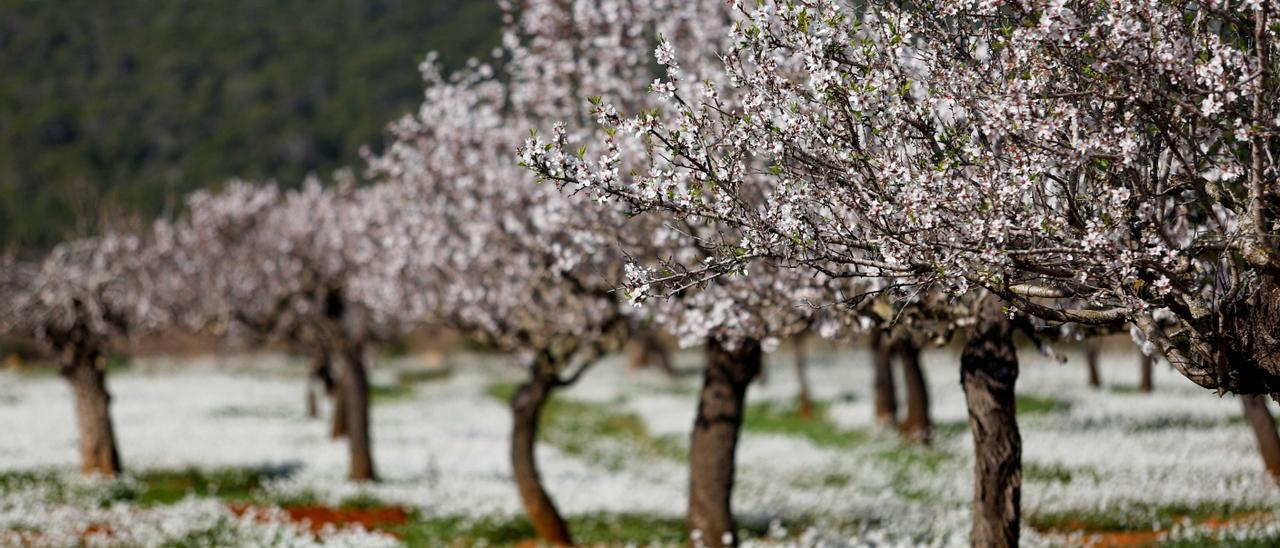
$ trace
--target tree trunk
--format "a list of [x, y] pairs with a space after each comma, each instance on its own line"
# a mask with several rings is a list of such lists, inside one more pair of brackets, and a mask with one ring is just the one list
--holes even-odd
[[318, 404], [316, 394], [318, 388], [313, 379], [308, 378], [306, 385], [305, 402], [305, 416], [309, 419], [315, 419], [319, 417]]
[[874, 397], [874, 410], [876, 423], [882, 425], [893, 425], [896, 421], [897, 403], [892, 368], [892, 343], [890, 335], [882, 330], [877, 329], [872, 332], [871, 343], [874, 355], [874, 377], [873, 381]]
[[929, 412], [929, 398], [927, 384], [920, 362], [921, 355], [920, 348], [906, 337], [899, 345], [903, 374], [903, 378], [906, 389], [906, 417], [899, 425], [902, 435], [909, 441], [930, 446], [932, 430]]
[[74, 398], [77, 423], [79, 452], [81, 457], [81, 472], [87, 475], [96, 474], [111, 477], [118, 475], [122, 469], [109, 410], [110, 398], [105, 381], [105, 372], [99, 362], [100, 355], [96, 349], [76, 347], [69, 351], [60, 372], [70, 385]]
[[330, 370], [329, 355], [325, 352], [319, 352], [313, 357], [307, 382], [306, 403], [306, 413], [308, 418], [314, 419], [319, 417], [319, 407], [316, 393], [321, 390], [327, 395], [332, 396], [334, 391], [334, 382]]
[[1276, 423], [1269, 409], [1264, 396], [1254, 395], [1241, 395], [1245, 417], [1253, 431], [1266, 468], [1274, 481], [1280, 484], [1280, 437], [1277, 433]]
[[633, 342], [628, 365], [629, 369], [641, 369], [655, 364], [669, 377], [675, 377], [675, 370], [668, 351], [651, 331], [646, 331], [637, 335]]
[[795, 363], [798, 387], [798, 414], [800, 418], [807, 421], [812, 419], [814, 415], [814, 406], [809, 387], [807, 367], [808, 363], [807, 356], [807, 344], [803, 336], [798, 336], [794, 340]]
[[1153, 391], [1153, 357], [1141, 353], [1140, 358], [1140, 373], [1139, 392], [1149, 393]]
[[1101, 388], [1102, 383], [1101, 381], [1099, 367], [1100, 342], [1093, 338], [1085, 339], [1084, 346], [1085, 358], [1088, 374], [1087, 385], [1092, 388]]
[[333, 403], [333, 408], [331, 420], [331, 439], [340, 439], [346, 436], [348, 431], [347, 422], [347, 415], [346, 394], [347, 390], [346, 385], [346, 375], [341, 373], [335, 381], [335, 388], [331, 395], [331, 399]]
[[762, 352], [759, 341], [744, 341], [738, 349], [729, 350], [713, 339], [708, 346], [708, 357], [704, 375], [704, 382], [690, 443], [690, 483], [688, 521], [691, 543], [714, 548], [737, 545], [736, 531], [731, 508], [731, 499], [735, 470], [735, 452], [745, 409], [745, 398], [748, 385], [761, 372]]
[[350, 479], [354, 481], [376, 481], [376, 475], [371, 452], [370, 419], [370, 412], [367, 373], [364, 360], [364, 345], [354, 344], [343, 349], [342, 362], [343, 368], [339, 390], [341, 396], [335, 409], [335, 416], [344, 418], [350, 454]]
[[540, 538], [556, 545], [571, 545], [572, 541], [566, 524], [543, 485], [537, 467], [535, 448], [540, 412], [557, 383], [556, 370], [549, 357], [541, 356], [532, 368], [530, 380], [520, 387], [511, 401], [513, 420], [511, 455], [514, 477], [522, 502], [531, 521]]
[[1004, 548], [1018, 545], [1020, 520], [1021, 454], [1021, 441], [1015, 414], [1015, 385], [1019, 371], [1011, 324], [1003, 314], [998, 300], [988, 297], [961, 357], [961, 378], [969, 413], [969, 422], [975, 444], [975, 489], [973, 501], [973, 521], [970, 538], [972, 546]]

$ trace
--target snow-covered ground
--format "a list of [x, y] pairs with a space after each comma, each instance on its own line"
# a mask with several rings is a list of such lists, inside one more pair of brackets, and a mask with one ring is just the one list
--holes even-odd
[[[506, 460], [510, 419], [504, 404], [487, 394], [494, 383], [518, 381], [520, 373], [496, 355], [454, 354], [444, 360], [452, 374], [412, 385], [411, 394], [376, 402], [373, 408], [373, 452], [382, 483], [358, 486], [343, 481], [347, 463], [346, 446], [328, 438], [328, 422], [304, 417], [302, 364], [275, 356], [141, 361], [108, 379], [123, 462], [129, 471], [271, 467], [296, 472], [269, 484], [268, 491], [281, 497], [303, 494], [333, 505], [357, 496], [416, 509], [419, 517], [508, 517], [521, 512]], [[1251, 518], [1213, 526], [1215, 535], [1276, 538], [1277, 518], [1266, 510], [1280, 504], [1280, 491], [1268, 480], [1236, 401], [1196, 388], [1164, 366], [1157, 366], [1154, 394], [1137, 393], [1137, 356], [1117, 344], [1102, 355], [1105, 391], [1087, 389], [1081, 356], [1071, 352], [1065, 366], [1024, 350], [1019, 393], [1039, 404], [1019, 418], [1024, 441], [1024, 540], [1028, 544], [1080, 543], [1061, 531], [1101, 516], [1132, 529], [1213, 508]], [[855, 443], [820, 443], [799, 433], [746, 431], [739, 447], [735, 511], [745, 525], [771, 530], [761, 541], [813, 545], [967, 545], [968, 505], [972, 486], [971, 447], [955, 352], [931, 351], [925, 358], [937, 431], [934, 450], [909, 447], [872, 424], [869, 357], [864, 350], [813, 349], [810, 374], [815, 398], [829, 403], [826, 417], [841, 429], [866, 434]], [[315, 539], [300, 526], [269, 516], [237, 516], [213, 498], [192, 496], [177, 504], [141, 507], [110, 499], [113, 482], [78, 480], [73, 417], [68, 387], [57, 377], [0, 373], [0, 473], [57, 470], [71, 489], [53, 489], [39, 482], [0, 482], [0, 544], [37, 541], [52, 545], [83, 538], [147, 545], [180, 538], [217, 522], [246, 543], [307, 544]], [[543, 478], [568, 517], [604, 513], [679, 517], [685, 508], [687, 473], [679, 459], [653, 455], [628, 459], [620, 467], [544, 444], [538, 449]], [[563, 396], [640, 418], [650, 435], [684, 445], [696, 405], [697, 375], [670, 380], [653, 371], [627, 371], [620, 357], [601, 363]], [[788, 348], [769, 356], [768, 381], [752, 387], [748, 400], [790, 405], [796, 390]], [[411, 358], [377, 364], [374, 384], [392, 384], [398, 373], [423, 367]], [[394, 539], [344, 529], [322, 535], [329, 543], [361, 545]], [[1208, 527], [1188, 519], [1174, 534], [1194, 538]], [[698, 353], [680, 353], [677, 366], [693, 370], [701, 362]]]

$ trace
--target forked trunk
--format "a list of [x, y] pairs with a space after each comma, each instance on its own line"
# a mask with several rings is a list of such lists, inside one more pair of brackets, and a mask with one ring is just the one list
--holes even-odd
[[118, 475], [122, 470], [109, 410], [110, 398], [105, 381], [105, 372], [100, 363], [98, 350], [77, 346], [69, 351], [62, 366], [61, 373], [68, 382], [72, 390], [75, 404], [79, 450], [81, 458], [81, 470], [85, 475], [98, 474], [110, 477]]
[[1273, 481], [1280, 483], [1280, 435], [1277, 434], [1276, 423], [1269, 409], [1264, 396], [1254, 395], [1241, 395], [1245, 417], [1254, 433], [1264, 464]]
[[691, 544], [711, 547], [736, 546], [738, 541], [731, 506], [735, 469], [735, 452], [745, 409], [745, 395], [750, 382], [761, 372], [762, 353], [759, 341], [743, 341], [737, 349], [728, 349], [713, 339], [709, 344], [703, 386], [690, 443], [690, 484], [688, 518]]
[[875, 330], [872, 334], [871, 343], [874, 356], [874, 377], [873, 381], [874, 397], [874, 410], [876, 423], [882, 425], [893, 425], [896, 420], [897, 409], [895, 388], [892, 370], [892, 343], [890, 335], [881, 330]]
[[909, 441], [926, 445], [931, 444], [932, 427], [929, 412], [929, 397], [926, 379], [921, 366], [921, 349], [906, 337], [899, 346], [904, 382], [906, 390], [906, 416], [899, 426], [902, 435]]
[[1139, 392], [1149, 393], [1153, 391], [1153, 363], [1154, 361], [1152, 357], [1144, 354], [1140, 354], [1140, 371]]
[[[345, 417], [346, 436], [348, 440], [350, 459], [350, 469], [349, 478], [354, 481], [376, 481], [376, 475], [371, 452], [370, 413], [367, 373], [364, 360], [364, 345], [354, 344], [343, 349], [342, 362], [343, 368], [339, 390], [341, 396], [335, 409], [335, 416]], [[340, 413], [338, 407], [343, 407]]]
[[969, 422], [975, 446], [975, 477], [972, 524], [970, 539], [972, 546], [1004, 548], [1017, 545], [1019, 540], [1021, 469], [1021, 440], [1016, 420], [1015, 385], [1019, 372], [1011, 325], [1002, 312], [999, 301], [989, 297], [961, 356], [961, 378], [969, 413]]
[[547, 358], [540, 357], [533, 367], [529, 381], [520, 387], [511, 401], [513, 420], [511, 455], [514, 477], [521, 499], [529, 518], [540, 538], [556, 545], [572, 545], [568, 528], [542, 483], [536, 461], [535, 447], [540, 413], [549, 396], [556, 387], [556, 370]]
[[804, 420], [811, 420], [814, 415], [814, 406], [809, 387], [807, 367], [808, 363], [807, 354], [807, 345], [803, 336], [794, 338], [795, 365], [797, 377], [798, 391], [798, 416]]
[[1100, 388], [1102, 384], [1100, 376], [1099, 366], [1100, 342], [1095, 339], [1091, 338], [1085, 340], [1084, 345], [1085, 358], [1088, 374], [1087, 383], [1090, 388]]

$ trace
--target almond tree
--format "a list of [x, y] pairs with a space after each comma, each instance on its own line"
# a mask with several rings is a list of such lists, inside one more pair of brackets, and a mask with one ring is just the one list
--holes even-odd
[[200, 301], [192, 313], [177, 322], [192, 330], [206, 330], [242, 342], [286, 341], [296, 346], [311, 346], [324, 355], [334, 357], [341, 368], [336, 384], [335, 429], [346, 434], [351, 455], [350, 477], [354, 480], [376, 480], [371, 448], [366, 359], [369, 345], [396, 335], [422, 317], [423, 310], [409, 306], [387, 307], [382, 301], [395, 298], [399, 286], [386, 287], [382, 271], [400, 263], [383, 245], [391, 204], [378, 189], [357, 189], [347, 183], [326, 189], [313, 179], [297, 191], [282, 191], [273, 186], [235, 182], [219, 193], [198, 193], [189, 200], [190, 215], [169, 230], [174, 236], [157, 241], [166, 247], [158, 253], [180, 259], [182, 278], [154, 296], [166, 305], [186, 295], [199, 295]]
[[[733, 227], [718, 243], [720, 260], [648, 279], [667, 282], [734, 271], [751, 258], [766, 257], [839, 276], [884, 277], [960, 295], [979, 288], [1003, 299], [1003, 307], [1047, 321], [1102, 325], [1131, 323], [1189, 380], [1220, 393], [1263, 394], [1280, 392], [1280, 367], [1273, 333], [1277, 324], [1274, 167], [1270, 149], [1276, 133], [1272, 14], [1278, 6], [1269, 0], [1227, 4], [1146, 0], [1101, 3], [1078, 1], [951, 2], [944, 5], [875, 4], [858, 11], [829, 0], [812, 0], [745, 7], [724, 60], [731, 85], [688, 86], [673, 49], [660, 49], [655, 60], [672, 71], [652, 88], [668, 99], [665, 109], [623, 118], [606, 102], [597, 108], [606, 125], [618, 129], [590, 161], [566, 135], [528, 143], [521, 160], [550, 180], [638, 206], [708, 219]], [[1003, 344], [989, 348], [988, 388], [1001, 391], [1016, 378], [1016, 364]], [[975, 524], [974, 543], [998, 545], [1016, 543], [1016, 512], [1013, 524]], [[1158, 310], [1172, 314], [1175, 326], [1166, 330], [1153, 319]], [[969, 403], [1012, 404], [1012, 398], [983, 398]], [[984, 305], [978, 319], [996, 320], [996, 310]], [[1007, 328], [976, 330], [1003, 339]]]
[[38, 265], [6, 264], [4, 280], [0, 285], [4, 306], [0, 311], [0, 329], [9, 334], [32, 339], [55, 356], [59, 373], [69, 384], [75, 404], [81, 472], [114, 477], [123, 471], [110, 412], [111, 397], [106, 384], [106, 352], [110, 346], [130, 334], [136, 324], [132, 299], [140, 266], [134, 258], [140, 244], [138, 238], [110, 235], [101, 238], [71, 241], [58, 246]]

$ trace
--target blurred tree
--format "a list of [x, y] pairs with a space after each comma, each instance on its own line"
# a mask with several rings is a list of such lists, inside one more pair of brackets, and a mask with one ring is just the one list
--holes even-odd
[[429, 51], [438, 51], [445, 68], [459, 68], [471, 57], [486, 57], [499, 41], [500, 14], [496, 3], [455, 0], [278, 0], [68, 0], [61, 2], [0, 0], [0, 149], [0, 247], [43, 248], [126, 217], [150, 217], [171, 210], [185, 193], [235, 176], [300, 182], [309, 171], [321, 174], [355, 162], [360, 145], [381, 146], [383, 126], [420, 103], [422, 82], [415, 68]]

